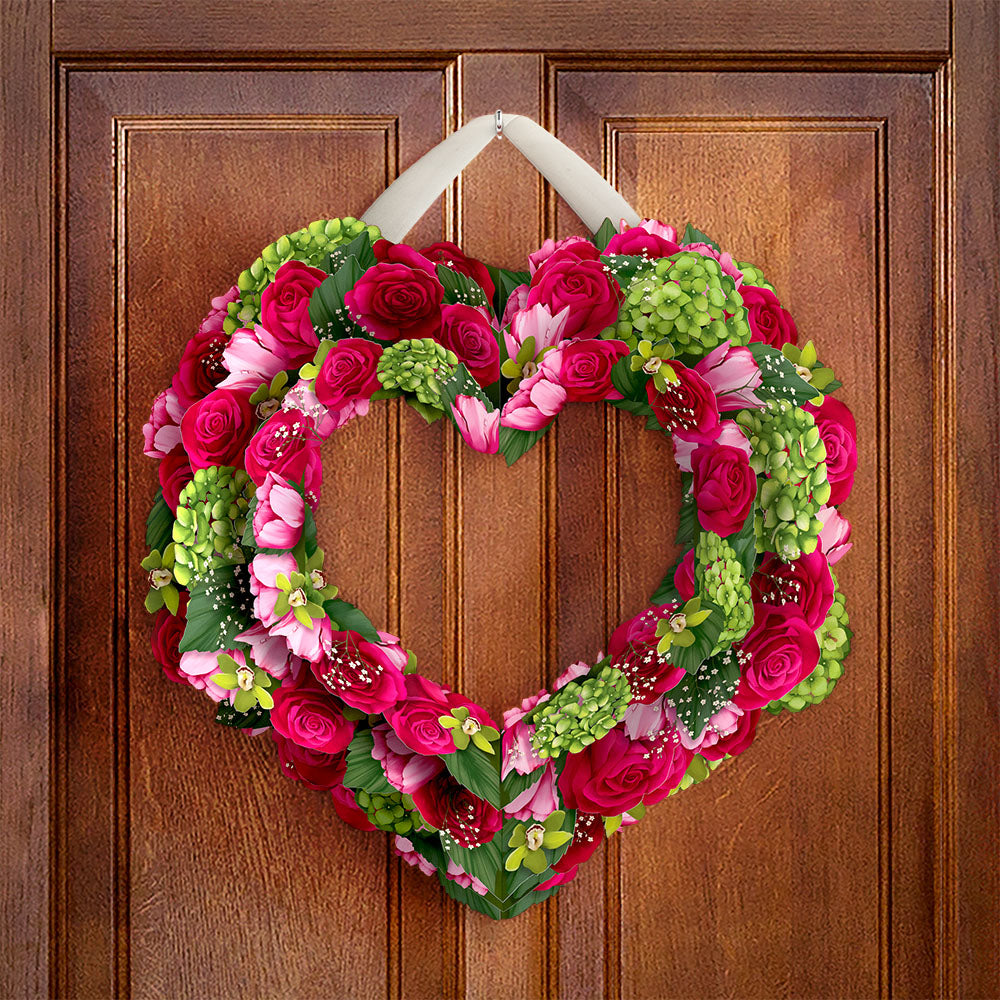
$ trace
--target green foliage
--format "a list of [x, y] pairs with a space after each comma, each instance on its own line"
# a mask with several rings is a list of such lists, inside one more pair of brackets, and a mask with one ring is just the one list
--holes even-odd
[[339, 598], [334, 598], [324, 602], [323, 607], [330, 621], [333, 631], [348, 631], [355, 632], [367, 641], [374, 643], [380, 643], [377, 629], [368, 617], [354, 605]]
[[309, 316], [317, 336], [321, 339], [337, 340], [349, 337], [364, 337], [366, 332], [352, 319], [343, 299], [366, 271], [356, 256], [350, 255], [335, 272], [315, 289], [310, 299]]
[[593, 234], [592, 241], [600, 251], [604, 251], [610, 241], [617, 233], [617, 227], [611, 220], [606, 218], [596, 232]]
[[259, 728], [269, 727], [270, 712], [258, 704], [245, 712], [238, 712], [227, 699], [217, 704], [215, 722], [228, 727], [240, 729]]
[[441, 758], [450, 774], [461, 784], [467, 788], [474, 794], [496, 808], [502, 807], [499, 772], [500, 760], [499, 755], [486, 753], [474, 745], [469, 745], [466, 749], [448, 754], [444, 754]]
[[681, 241], [682, 244], [697, 243], [703, 243], [711, 247], [718, 252], [720, 249], [719, 245], [710, 239], [706, 234], [694, 227], [689, 223], [686, 228]]
[[370, 729], [357, 729], [347, 751], [344, 785], [356, 789], [362, 789], [372, 795], [394, 795], [397, 791], [386, 779], [380, 763], [373, 757], [374, 741]]
[[746, 345], [750, 350], [761, 372], [762, 385], [754, 390], [760, 399], [783, 399], [797, 406], [817, 395], [817, 389], [798, 375], [794, 363], [773, 347], [757, 342], [752, 342]]
[[671, 646], [671, 660], [675, 666], [683, 668], [690, 674], [696, 673], [701, 665], [711, 654], [717, 644], [725, 622], [725, 616], [721, 608], [706, 600], [702, 600], [700, 606], [702, 611], [711, 611], [708, 617], [697, 626], [693, 626], [690, 630], [694, 637], [694, 642], [688, 646]]
[[499, 434], [499, 453], [504, 455], [508, 467], [512, 465], [538, 442], [537, 441], [547, 432], [551, 424], [539, 430], [529, 431], [509, 427], [501, 426]]
[[161, 488], [157, 493], [156, 498], [147, 518], [146, 527], [146, 544], [148, 549], [162, 552], [170, 544], [174, 517], [163, 497]]
[[648, 403], [646, 385], [648, 381], [648, 377], [640, 371], [633, 371], [631, 365], [631, 359], [628, 355], [617, 361], [611, 370], [611, 381], [614, 388], [621, 393], [626, 400], [640, 401], [645, 404], [645, 412], [653, 412]]
[[503, 317], [510, 294], [516, 288], [530, 282], [530, 273], [515, 271], [490, 266], [486, 266], [495, 285], [493, 307], [495, 316], [499, 319]]
[[438, 279], [444, 290], [443, 303], [448, 304], [462, 304], [477, 307], [489, 307], [486, 294], [477, 282], [465, 274], [453, 270], [442, 264], [436, 264], [436, 270]]
[[736, 655], [730, 648], [705, 661], [695, 673], [686, 673], [667, 696], [676, 709], [678, 719], [687, 729], [693, 740], [697, 738], [712, 715], [731, 701], [738, 684], [740, 673]]
[[236, 635], [248, 628], [252, 620], [253, 598], [249, 591], [249, 572], [245, 566], [236, 564], [215, 567], [192, 583], [187, 610], [186, 627], [179, 645], [179, 651], [215, 651], [234, 647]]

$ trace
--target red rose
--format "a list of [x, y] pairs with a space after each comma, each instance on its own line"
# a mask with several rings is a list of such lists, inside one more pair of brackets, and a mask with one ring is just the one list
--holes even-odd
[[303, 674], [296, 684], [283, 683], [274, 693], [274, 705], [270, 715], [271, 724], [276, 731], [301, 747], [327, 754], [337, 754], [346, 749], [352, 739], [355, 726], [345, 718], [336, 701], [308, 675]]
[[175, 683], [188, 684], [189, 678], [179, 672], [180, 653], [179, 645], [186, 626], [186, 611], [188, 599], [188, 591], [181, 591], [179, 595], [178, 614], [172, 616], [166, 608], [161, 608], [157, 615], [152, 632], [151, 644], [154, 657], [160, 663], [167, 678]]
[[376, 376], [377, 365], [383, 351], [382, 346], [361, 338], [346, 338], [335, 342], [323, 360], [315, 381], [314, 391], [319, 402], [333, 410], [338, 410], [356, 400], [367, 399], [381, 387]]
[[424, 271], [431, 276], [436, 276], [436, 268], [434, 263], [421, 252], [406, 244], [396, 244], [384, 239], [379, 239], [373, 246], [373, 251], [377, 261], [381, 263], [396, 263]]
[[243, 390], [217, 389], [188, 408], [181, 421], [182, 442], [193, 470], [216, 465], [243, 468], [243, 454], [256, 425], [256, 416], [249, 402], [249, 393]]
[[315, 433], [312, 418], [297, 410], [278, 410], [264, 423], [250, 441], [245, 450], [245, 469], [258, 487], [263, 486], [268, 472], [272, 471], [290, 482], [303, 485], [306, 490], [318, 495], [322, 472], [318, 438]]
[[751, 285], [743, 284], [739, 289], [751, 331], [751, 341], [763, 343], [779, 349], [786, 343], [797, 344], [797, 329], [791, 314], [783, 308], [774, 293], [767, 289]]
[[731, 445], [712, 444], [700, 446], [692, 452], [693, 490], [699, 523], [705, 531], [714, 532], [723, 538], [741, 529], [751, 509], [757, 490], [756, 477], [743, 450]]
[[181, 407], [185, 409], [206, 396], [229, 374], [223, 364], [223, 351], [230, 337], [221, 330], [203, 329], [188, 341], [180, 361], [178, 371], [174, 376], [171, 386], [176, 394]]
[[423, 818], [437, 829], [446, 831], [460, 846], [471, 848], [489, 842], [503, 826], [502, 814], [487, 802], [479, 798], [459, 783], [448, 772], [442, 772], [413, 793], [412, 798], [415, 806]]
[[675, 382], [667, 382], [665, 391], [659, 392], [652, 377], [647, 383], [647, 396], [658, 422], [669, 433], [678, 430], [692, 430], [712, 439], [719, 426], [719, 414], [716, 393], [700, 374], [678, 361], [668, 360], [662, 364], [670, 367], [679, 379]]
[[324, 271], [293, 260], [280, 265], [272, 282], [261, 293], [261, 324], [287, 351], [290, 367], [297, 367], [311, 360], [319, 344], [318, 338], [309, 315], [309, 305], [313, 292], [328, 276]]
[[[566, 762], [558, 783], [560, 793], [567, 807], [607, 816], [619, 815], [633, 808], [671, 779], [678, 766], [673, 744], [680, 746], [675, 734], [646, 740], [629, 740], [623, 727], [619, 726], [580, 752], [567, 755]], [[691, 757], [687, 750], [688, 758], [673, 784], [679, 782]]]
[[271, 736], [276, 744], [282, 773], [293, 780], [300, 781], [311, 789], [321, 791], [329, 790], [342, 783], [346, 768], [345, 753], [331, 754], [303, 747], [272, 729]]
[[655, 804], [667, 797], [680, 782], [687, 770], [695, 753], [683, 744], [676, 729], [670, 729], [653, 738], [651, 742], [656, 743], [663, 758], [663, 769], [664, 779], [658, 788], [652, 790], [643, 800], [646, 805]]
[[434, 262], [445, 266], [474, 280], [486, 294], [487, 300], [491, 304], [495, 293], [495, 286], [484, 263], [468, 256], [454, 243], [442, 241], [430, 245], [419, 251], [422, 255]]
[[750, 581], [754, 602], [776, 606], [793, 605], [798, 607], [810, 628], [815, 631], [822, 625], [834, 600], [834, 586], [827, 558], [818, 550], [787, 563], [772, 553], [766, 553]]
[[627, 678], [633, 699], [644, 704], [651, 704], [664, 693], [675, 687], [685, 674], [685, 670], [672, 664], [669, 658], [657, 654], [656, 647], [659, 640], [655, 633], [659, 621], [672, 615], [678, 609], [675, 603], [649, 607], [633, 618], [620, 624], [610, 639], [608, 652], [612, 662]]
[[681, 248], [678, 244], [661, 236], [649, 232], [641, 227], [634, 227], [612, 237], [604, 251], [605, 255], [625, 255], [642, 256], [653, 259], [667, 258], [679, 252]]
[[798, 607], [794, 605], [775, 606], [754, 604], [754, 625], [741, 645], [742, 653], [748, 654], [733, 702], [745, 711], [762, 707], [786, 694], [812, 672], [818, 663], [819, 649], [815, 633], [803, 617]]
[[406, 747], [415, 753], [426, 755], [443, 755], [455, 752], [455, 747], [450, 731], [441, 726], [438, 720], [439, 716], [451, 714], [447, 690], [418, 674], [405, 675], [406, 696], [384, 712], [386, 720]]
[[366, 812], [357, 805], [355, 791], [342, 785], [338, 785], [331, 789], [331, 795], [336, 813], [345, 822], [357, 829], [367, 832], [373, 831], [377, 828], [369, 820]]
[[443, 306], [441, 313], [441, 328], [435, 339], [446, 348], [454, 352], [459, 361], [465, 364], [473, 378], [483, 387], [491, 385], [500, 378], [499, 346], [494, 332], [488, 320], [479, 309], [463, 304], [453, 304]]
[[390, 649], [364, 640], [355, 632], [332, 632], [332, 646], [320, 660], [311, 664], [312, 673], [324, 687], [347, 704], [368, 714], [379, 714], [390, 708], [407, 695], [403, 672]]
[[618, 360], [629, 353], [628, 345], [618, 340], [588, 339], [575, 341], [560, 348], [559, 384], [566, 390], [567, 401], [598, 401], [604, 399], [612, 392], [611, 369]]
[[744, 711], [737, 724], [737, 728], [727, 736], [721, 738], [713, 745], [703, 747], [697, 752], [707, 760], [714, 761], [723, 759], [726, 755], [737, 756], [749, 747], [754, 740], [761, 712], [760, 708]]
[[171, 511], [175, 514], [180, 493], [193, 478], [193, 472], [187, 455], [182, 444], [178, 444], [159, 462], [158, 473], [164, 499]]
[[367, 332], [380, 340], [416, 339], [435, 336], [440, 326], [440, 309], [443, 297], [443, 288], [435, 276], [414, 262], [415, 266], [399, 263], [379, 263], [369, 269], [345, 296], [345, 303], [351, 316]]
[[[531, 281], [526, 305], [528, 309], [538, 303], [546, 305], [553, 316], [568, 306], [569, 311], [563, 333], [564, 339], [594, 337], [616, 322], [622, 297], [618, 284], [606, 271], [599, 259], [582, 259], [577, 256], [579, 244], [556, 251], [537, 269]], [[596, 256], [597, 250], [591, 246]]]
[[854, 476], [857, 466], [857, 437], [855, 420], [849, 408], [842, 402], [832, 397], [825, 397], [820, 407], [808, 402], [802, 408], [812, 414], [826, 448], [827, 479], [832, 487], [828, 505], [835, 506], [847, 499], [853, 487]]
[[695, 595], [694, 564], [694, 549], [690, 549], [676, 566], [673, 579], [675, 588], [682, 601], [690, 600]]
[[579, 865], [590, 859], [605, 838], [604, 819], [599, 815], [591, 813], [577, 812], [574, 825], [573, 836], [569, 847], [560, 859], [551, 865], [554, 875], [547, 881], [536, 887], [539, 892], [570, 881], [576, 876]]

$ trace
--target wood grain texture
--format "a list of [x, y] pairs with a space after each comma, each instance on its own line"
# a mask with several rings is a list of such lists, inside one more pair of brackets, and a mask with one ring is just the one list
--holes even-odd
[[702, 16], [691, 16], [691, 5], [683, 0], [660, 0], [610, 6], [603, 0], [538, 0], [515, 6], [500, 0], [472, 0], [459, 4], [444, 0], [384, 5], [375, 18], [367, 5], [316, 0], [288, 0], [278, 6], [262, 0], [216, 0], [209, 6], [194, 0], [149, 0], [129, 7], [129, 16], [123, 16], [124, 0], [54, 0], [54, 47], [60, 53], [100, 52], [116, 56], [126, 53], [191, 54], [299, 53], [465, 51], [472, 50], [574, 52], [738, 52], [914, 54], [940, 54], [948, 50], [948, 10], [946, 0], [834, 0], [713, 0]]
[[52, 340], [50, 256], [41, 249], [51, 245], [51, 109], [48, 67], [50, 21], [48, 8], [35, 10], [30, 0], [0, 0], [0, 190], [0, 235], [6, 247], [18, 246], [0, 273], [0, 312], [4, 369], [8, 374], [4, 405], [0, 409], [0, 443], [6, 470], [0, 481], [0, 653], [0, 763], [4, 786], [0, 796], [0, 824], [4, 845], [0, 867], [0, 955], [0, 995], [12, 997], [43, 996], [49, 992], [50, 744], [52, 633], [57, 605], [49, 572], [59, 524], [52, 514], [56, 470], [51, 467], [54, 424], [52, 393], [57, 355]]

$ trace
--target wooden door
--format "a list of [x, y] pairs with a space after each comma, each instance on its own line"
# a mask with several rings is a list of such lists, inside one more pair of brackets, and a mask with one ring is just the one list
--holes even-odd
[[[221, 3], [3, 0], [4, 126], [5, 345], [18, 370], [2, 413], [5, 453], [22, 475], [0, 478], [4, 547], [4, 822], [5, 996], [134, 997], [909, 997], [997, 995], [997, 738], [997, 232], [997, 7], [988, 2], [627, 4], [490, 4], [361, 5]], [[140, 427], [206, 306], [270, 240], [317, 217], [360, 213], [396, 174], [465, 120], [498, 107], [534, 117], [604, 172], [643, 215], [695, 224], [768, 271], [807, 336], [822, 346], [858, 419], [861, 464], [848, 510], [855, 545], [840, 574], [857, 636], [844, 681], [824, 708], [768, 721], [748, 756], [609, 843], [556, 898], [500, 925], [461, 909], [394, 857], [386, 841], [340, 824], [326, 799], [278, 776], [271, 745], [211, 726], [203, 699], [157, 676], [136, 572], [156, 467], [142, 456]], [[671, 561], [679, 485], [665, 438], [641, 433], [637, 417], [591, 405], [570, 407], [541, 445], [513, 468], [460, 447], [452, 430], [386, 404], [324, 445], [329, 480], [319, 526], [343, 592], [417, 651], [423, 671], [500, 711], [603, 646], [614, 623], [641, 607]], [[493, 143], [417, 226], [411, 240], [453, 239], [490, 263], [516, 267], [543, 240], [581, 227], [509, 144]]]

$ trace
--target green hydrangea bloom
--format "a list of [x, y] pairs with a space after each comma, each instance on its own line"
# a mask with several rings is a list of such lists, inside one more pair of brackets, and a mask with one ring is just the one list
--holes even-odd
[[401, 340], [386, 347], [377, 366], [377, 378], [385, 390], [395, 389], [414, 394], [421, 403], [439, 408], [442, 406], [439, 383], [447, 378], [457, 369], [458, 360], [455, 354], [430, 338], [425, 339]]
[[808, 705], [818, 704], [828, 697], [843, 674], [843, 663], [850, 650], [852, 633], [849, 627], [849, 619], [843, 595], [834, 576], [835, 593], [833, 603], [823, 623], [817, 631], [820, 653], [818, 664], [814, 671], [787, 694], [767, 705], [767, 710], [773, 714], [778, 714], [783, 710], [798, 712]]
[[367, 229], [373, 243], [381, 235], [379, 229], [352, 217], [329, 220], [316, 220], [296, 232], [284, 235], [264, 249], [250, 267], [241, 273], [237, 281], [240, 298], [229, 304], [223, 326], [226, 333], [230, 334], [239, 328], [252, 326], [260, 318], [260, 294], [272, 280], [279, 267], [288, 260], [299, 260], [316, 267], [329, 251], [358, 237]]
[[766, 280], [761, 270], [751, 263], [745, 262], [735, 262], [735, 267], [743, 273], [743, 284], [763, 288], [775, 293], [775, 287]]
[[616, 335], [625, 341], [636, 333], [654, 342], [666, 338], [675, 346], [678, 354], [705, 355], [726, 339], [739, 346], [749, 343], [751, 333], [739, 293], [732, 278], [724, 273], [716, 260], [692, 251], [682, 251], [672, 256], [659, 260], [637, 273], [628, 287], [619, 316]]
[[752, 449], [750, 463], [755, 472], [766, 475], [760, 486], [756, 524], [758, 551], [772, 551], [787, 562], [815, 550], [822, 524], [816, 515], [829, 499], [830, 485], [827, 479], [826, 449], [812, 415], [785, 400], [769, 400], [765, 408], [739, 411], [737, 421], [747, 433]]
[[567, 684], [535, 709], [530, 717], [536, 728], [531, 740], [535, 750], [541, 758], [557, 757], [564, 753], [578, 753], [595, 741], [601, 739], [623, 719], [631, 698], [629, 684], [620, 670], [607, 665], [595, 676], [589, 676]]
[[741, 639], [746, 635], [753, 623], [752, 593], [741, 562], [733, 548], [716, 534], [711, 532], [702, 532], [695, 548], [695, 577], [701, 595], [722, 609], [725, 615], [725, 624], [712, 655]]
[[222, 465], [196, 470], [192, 481], [181, 491], [172, 532], [175, 560], [174, 577], [183, 586], [188, 586], [192, 579], [202, 575], [210, 568], [220, 565], [245, 562], [240, 543], [245, 529], [249, 503], [255, 494], [255, 486], [244, 471]]
[[355, 793], [356, 802], [361, 809], [366, 812], [368, 819], [377, 829], [405, 836], [420, 828], [422, 824], [419, 814], [415, 809], [411, 797], [397, 792], [372, 794], [362, 789]]

